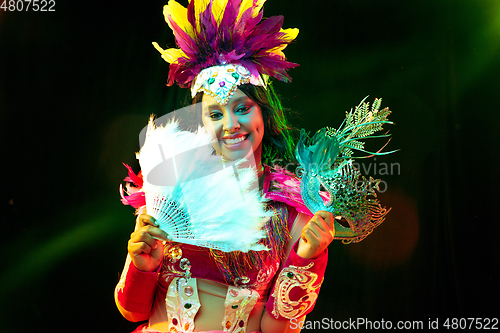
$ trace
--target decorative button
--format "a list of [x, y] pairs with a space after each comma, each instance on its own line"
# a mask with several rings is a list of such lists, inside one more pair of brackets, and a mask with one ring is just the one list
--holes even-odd
[[229, 321], [227, 321], [225, 325], [227, 329], [230, 329], [231, 327], [231, 322]]
[[230, 296], [235, 297], [237, 297], [239, 295], [239, 291], [235, 289], [230, 289], [229, 292]]
[[192, 306], [192, 304], [190, 303], [185, 303], [184, 306], [185, 309], [190, 309]]
[[182, 249], [178, 246], [172, 246], [174, 247], [170, 247], [167, 251], [167, 255], [172, 263], [174, 263], [178, 261], [178, 260], [182, 258]]
[[175, 325], [179, 324], [178, 323], [178, 322], [177, 318], [173, 318], [172, 320], [172, 324]]
[[232, 73], [232, 77], [237, 80], [238, 80], [239, 76], [237, 73]]
[[243, 327], [245, 323], [243, 322], [245, 321], [241, 320], [240, 321], [238, 324], [239, 327]]
[[294, 276], [294, 274], [290, 272], [288, 272], [287, 275], [288, 278], [292, 279]]
[[210, 78], [209, 77], [208, 82], [210, 85], [214, 83], [215, 81], [215, 79], [214, 78]]
[[194, 291], [192, 287], [190, 286], [188, 286], [184, 288], [184, 291], [185, 295], [189, 297], [193, 295], [194, 293]]
[[225, 85], [225, 81], [222, 81], [219, 83], [220, 87], [224, 87]]
[[232, 304], [232, 309], [237, 309], [238, 307], [237, 303], [236, 305], [235, 303], [233, 306]]

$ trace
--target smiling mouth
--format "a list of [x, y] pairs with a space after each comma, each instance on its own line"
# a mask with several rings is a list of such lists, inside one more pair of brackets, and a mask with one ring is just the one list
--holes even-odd
[[235, 145], [244, 141], [248, 139], [249, 135], [250, 134], [246, 134], [246, 135], [231, 139], [224, 139], [224, 138], [221, 140], [224, 144], [229, 145]]

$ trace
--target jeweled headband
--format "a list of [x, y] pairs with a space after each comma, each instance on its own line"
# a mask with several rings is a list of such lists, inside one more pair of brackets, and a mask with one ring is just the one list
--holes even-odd
[[171, 0], [164, 7], [165, 20], [174, 33], [178, 48], [162, 49], [155, 41], [153, 45], [162, 54], [162, 58], [170, 64], [168, 82], [169, 87], [176, 82], [182, 87], [190, 87], [193, 96], [202, 91], [214, 97], [219, 104], [225, 105], [239, 85], [248, 83], [266, 87], [267, 78], [271, 76], [285, 82], [292, 80], [286, 71], [299, 65], [286, 61], [283, 49], [297, 37], [299, 29], [282, 29], [283, 16], [273, 16], [262, 21], [263, 11], [261, 10], [265, 0], [191, 0], [186, 8], [175, 1]]

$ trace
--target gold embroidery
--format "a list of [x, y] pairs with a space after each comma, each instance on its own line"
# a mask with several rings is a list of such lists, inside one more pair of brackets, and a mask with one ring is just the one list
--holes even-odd
[[[302, 316], [314, 305], [317, 298], [317, 294], [316, 290], [320, 288], [322, 282], [315, 284], [318, 278], [318, 274], [308, 271], [315, 263], [311, 263], [308, 265], [303, 267], [291, 266], [283, 269], [276, 282], [272, 295], [274, 298], [274, 304], [272, 314], [277, 319], [280, 315], [286, 319], [298, 318]], [[291, 290], [296, 287], [304, 289], [306, 294], [297, 300], [290, 300], [290, 294]]]

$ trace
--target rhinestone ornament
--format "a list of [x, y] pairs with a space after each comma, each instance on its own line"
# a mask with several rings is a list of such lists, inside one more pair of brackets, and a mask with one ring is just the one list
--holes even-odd
[[178, 261], [178, 260], [182, 258], [182, 249], [178, 246], [174, 246], [170, 248], [169, 248], [167, 252], [167, 256], [169, 257], [171, 263], [174, 263]]
[[188, 286], [184, 288], [184, 292], [186, 296], [191, 297], [194, 293], [194, 291], [192, 287], [190, 286]]
[[242, 67], [241, 65], [236, 67], [237, 72], [244, 77], [249, 77], [251, 73], [250, 72], [248, 69], [243, 66]]
[[244, 277], [239, 277], [235, 279], [234, 280], [234, 284], [239, 287], [243, 286], [244, 285], [249, 283], [250, 282], [250, 278], [246, 276], [242, 276]]
[[256, 86], [261, 86], [266, 88], [266, 83], [261, 75], [256, 76], [252, 75], [250, 71], [241, 65], [229, 64], [223, 64], [225, 65], [214, 66], [203, 69], [192, 82], [191, 91], [192, 98], [199, 92], [203, 92], [215, 98], [220, 105], [227, 105], [234, 92], [237, 90], [239, 85], [251, 83]]
[[191, 264], [189, 260], [190, 259], [184, 258], [182, 258], [180, 262], [180, 268], [183, 270], [189, 270], [191, 268]]

